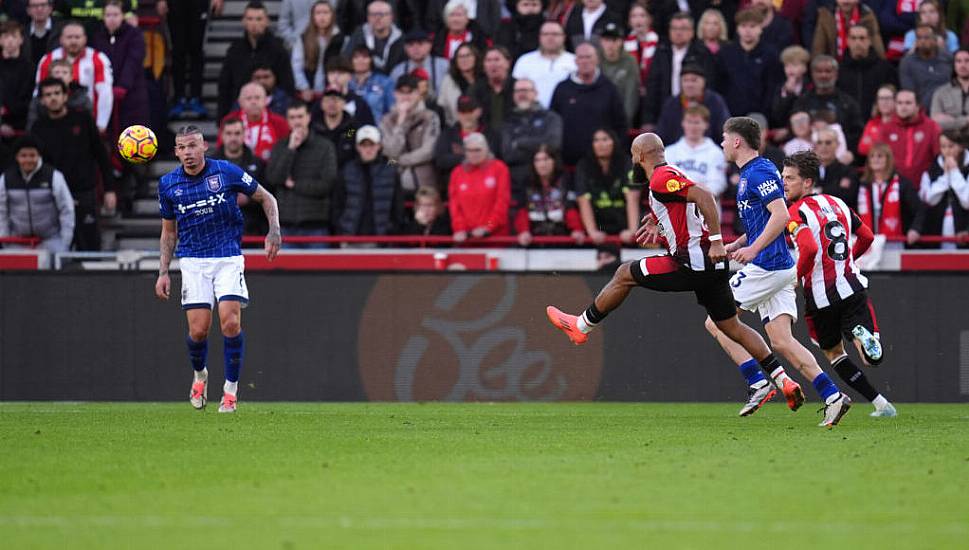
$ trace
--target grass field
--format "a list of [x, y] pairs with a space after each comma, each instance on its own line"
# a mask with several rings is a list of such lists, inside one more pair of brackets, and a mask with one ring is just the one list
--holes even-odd
[[900, 405], [898, 419], [870, 419], [867, 404], [860, 405], [832, 432], [814, 426], [821, 418], [806, 408], [794, 415], [776, 403], [748, 419], [735, 418], [736, 404], [243, 404], [238, 415], [218, 415], [214, 406], [199, 414], [187, 404], [0, 403], [0, 548], [46, 548], [572, 548], [965, 548], [969, 537], [969, 405]]

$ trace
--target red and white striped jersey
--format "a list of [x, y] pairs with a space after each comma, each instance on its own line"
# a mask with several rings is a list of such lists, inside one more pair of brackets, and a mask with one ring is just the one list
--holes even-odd
[[[105, 54], [87, 46], [82, 55], [73, 61], [73, 71], [72, 80], [85, 87], [92, 103], [94, 119], [99, 130], [105, 130], [109, 123], [113, 106], [113, 78], [112, 67], [109, 59]], [[61, 46], [43, 56], [38, 66], [36, 84], [48, 77], [51, 61], [66, 58], [66, 53]]]
[[819, 246], [811, 273], [800, 281], [804, 287], [807, 311], [813, 311], [827, 307], [867, 288], [867, 280], [855, 263], [850, 242], [852, 236], [862, 224], [860, 218], [839, 198], [825, 194], [807, 195], [789, 207], [790, 220], [788, 229], [792, 236], [803, 230], [809, 230]]
[[665, 245], [678, 264], [695, 271], [701, 271], [725, 268], [725, 263], [714, 265], [710, 260], [708, 254], [710, 245], [709, 233], [704, 220], [695, 203], [687, 202], [687, 190], [696, 184], [688, 179], [681, 171], [664, 163], [656, 167], [650, 179], [650, 205], [663, 231]]

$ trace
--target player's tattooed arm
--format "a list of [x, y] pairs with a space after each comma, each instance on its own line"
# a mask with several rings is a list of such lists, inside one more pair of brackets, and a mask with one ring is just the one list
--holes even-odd
[[265, 241], [265, 249], [268, 259], [271, 261], [275, 259], [281, 245], [281, 237], [279, 221], [279, 214], [277, 202], [274, 196], [266, 190], [263, 186], [259, 185], [256, 191], [251, 197], [256, 202], [261, 204], [266, 217], [268, 221], [269, 229]]
[[160, 240], [160, 251], [159, 274], [155, 289], [156, 295], [159, 299], [168, 300], [170, 293], [170, 286], [169, 269], [177, 241], [176, 222], [172, 220], [163, 219]]

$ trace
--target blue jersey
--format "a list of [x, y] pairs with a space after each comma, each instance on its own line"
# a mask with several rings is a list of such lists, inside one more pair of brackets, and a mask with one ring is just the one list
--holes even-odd
[[159, 185], [159, 203], [162, 218], [176, 221], [178, 242], [175, 253], [177, 257], [218, 258], [242, 255], [240, 244], [243, 230], [243, 215], [235, 200], [238, 192], [251, 196], [257, 189], [259, 184], [248, 174], [231, 162], [206, 158], [204, 171], [195, 176], [188, 176], [181, 166], [161, 178]]
[[[752, 244], [763, 232], [770, 217], [767, 205], [777, 199], [785, 200], [782, 180], [774, 164], [763, 157], [757, 157], [744, 165], [740, 173], [740, 180], [737, 191], [737, 207], [745, 227], [748, 245]], [[776, 271], [794, 267], [794, 260], [787, 246], [783, 230], [775, 240], [767, 245], [753, 260], [754, 264], [768, 271]]]

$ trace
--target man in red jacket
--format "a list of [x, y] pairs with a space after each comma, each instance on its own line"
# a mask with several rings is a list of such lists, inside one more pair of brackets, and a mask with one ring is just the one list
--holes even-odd
[[917, 190], [923, 174], [939, 154], [939, 137], [941, 130], [937, 123], [920, 111], [914, 91], [900, 89], [895, 96], [896, 115], [892, 120], [881, 127], [879, 141], [887, 143], [893, 152], [896, 168], [899, 174], [913, 182]]
[[453, 237], [456, 242], [464, 242], [468, 237], [481, 238], [491, 235], [509, 235], [508, 224], [510, 197], [510, 176], [507, 166], [500, 160], [493, 158], [486, 138], [480, 133], [473, 133], [465, 137], [463, 143], [466, 160], [452, 171], [449, 184], [449, 206], [452, 222]]
[[[251, 149], [256, 156], [264, 161], [268, 161], [273, 147], [276, 142], [287, 137], [289, 133], [289, 127], [285, 118], [269, 110], [266, 91], [261, 84], [249, 82], [241, 88], [238, 100], [241, 109], [229, 113], [224, 119], [237, 118], [243, 121], [245, 133], [245, 145]], [[217, 145], [221, 147], [221, 133]]]

